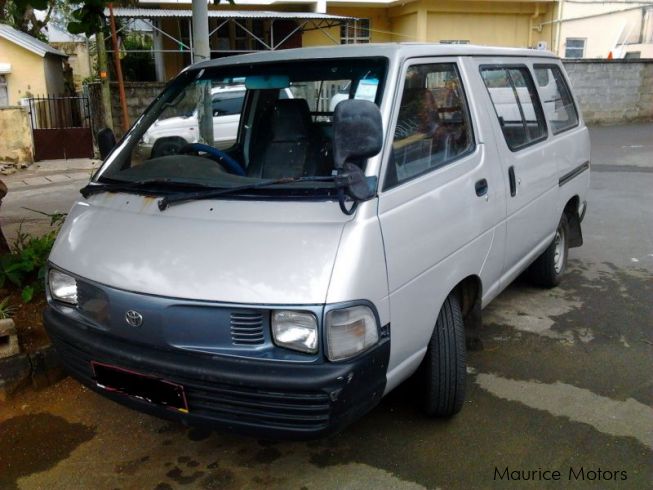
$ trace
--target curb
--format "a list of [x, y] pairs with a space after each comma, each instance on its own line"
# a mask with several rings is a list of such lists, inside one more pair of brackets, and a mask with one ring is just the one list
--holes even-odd
[[66, 376], [59, 358], [53, 346], [49, 345], [29, 354], [18, 354], [0, 360], [0, 402], [7, 401], [22, 389], [30, 385], [37, 389], [42, 389], [53, 384]]

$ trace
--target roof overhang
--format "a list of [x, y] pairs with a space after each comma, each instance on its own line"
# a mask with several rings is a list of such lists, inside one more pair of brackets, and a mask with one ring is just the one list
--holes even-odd
[[[208, 10], [208, 18], [229, 19], [284, 19], [307, 20], [328, 20], [345, 22], [357, 19], [354, 17], [343, 16], [312, 12], [259, 11], [235, 10]], [[192, 10], [188, 9], [164, 9], [142, 8], [124, 8], [121, 7], [112, 9], [115, 18], [146, 19], [169, 18], [192, 18]], [[105, 15], [109, 16], [109, 9], [105, 9]]]

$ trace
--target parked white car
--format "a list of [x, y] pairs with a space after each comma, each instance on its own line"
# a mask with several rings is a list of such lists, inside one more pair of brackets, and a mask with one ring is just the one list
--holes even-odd
[[[406, 379], [416, 375], [416, 398], [428, 415], [451, 416], [460, 410], [465, 399], [466, 345], [478, 345], [483, 308], [524, 271], [541, 287], [555, 287], [565, 275], [569, 248], [582, 245], [581, 222], [585, 213], [590, 173], [590, 141], [560, 59], [544, 51], [456, 45], [410, 43], [283, 50], [211, 60], [184, 70], [109, 154], [68, 215], [50, 256], [44, 324], [68, 372], [92, 389], [124, 405], [181, 422], [247, 432], [261, 438], [303, 438], [324, 435], [354, 422]], [[207, 136], [191, 137], [178, 154], [153, 153], [144, 160], [135, 159], [139, 140], [164, 134], [169, 110], [187, 107], [208, 84], [219, 87], [233, 78], [245, 80], [241, 88], [214, 92], [225, 100], [244, 97], [237, 134], [228, 123]], [[335, 83], [351, 87], [331, 112], [307, 101], [330, 100], [322, 91]], [[186, 120], [176, 119], [165, 137], [181, 136]], [[299, 87], [293, 100], [284, 94], [295, 85]]]
[[[139, 148], [139, 152], [146, 158], [175, 154], [186, 144], [198, 142], [199, 138], [198, 110], [194, 109], [190, 114], [159, 119], [143, 134]], [[227, 148], [235, 142], [244, 98], [246, 91], [244, 85], [218, 86], [211, 90], [212, 100], [214, 139], [215, 146], [219, 148]]]

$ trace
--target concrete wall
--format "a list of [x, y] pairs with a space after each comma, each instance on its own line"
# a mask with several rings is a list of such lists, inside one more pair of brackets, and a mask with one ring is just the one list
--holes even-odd
[[22, 107], [0, 107], [0, 144], [0, 164], [5, 163], [33, 163], [33, 158], [31, 128], [28, 113], [26, 109]]
[[[139, 117], [155, 97], [161, 92], [166, 83], [158, 82], [125, 82], [125, 88], [129, 120], [130, 126]], [[118, 84], [112, 81], [111, 86], [112, 113], [114, 132], [118, 138], [123, 134], [122, 127], [122, 114], [119, 95]]]
[[9, 105], [18, 105], [20, 99], [31, 95], [43, 95], [47, 94], [47, 89], [44, 69], [43, 58], [17, 45], [0, 37], [0, 62], [11, 64], [11, 73], [6, 75], [8, 88]]
[[564, 63], [576, 96], [579, 101], [586, 124], [616, 124], [634, 121], [653, 121], [653, 60], [578, 60], [572, 61], [566, 60]]
[[68, 55], [68, 59], [67, 61], [73, 71], [73, 80], [77, 91], [82, 91], [82, 81], [91, 76], [91, 63], [89, 51], [86, 42], [52, 42], [49, 44]]
[[58, 56], [46, 55], [43, 59], [43, 67], [45, 78], [47, 94], [56, 96], [61, 95], [65, 95], [65, 88], [63, 72], [63, 58]]

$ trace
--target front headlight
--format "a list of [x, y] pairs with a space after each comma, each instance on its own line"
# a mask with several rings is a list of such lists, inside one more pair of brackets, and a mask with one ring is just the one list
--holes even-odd
[[368, 306], [361, 305], [329, 311], [326, 316], [325, 326], [328, 348], [328, 358], [332, 361], [338, 361], [352, 357], [366, 350], [376, 344], [379, 338], [376, 317]]
[[50, 293], [53, 299], [73, 305], [77, 305], [77, 286], [75, 278], [58, 270], [50, 269], [48, 277]]
[[281, 310], [282, 311], [274, 311], [272, 315], [272, 332], [275, 344], [279, 346], [307, 353], [316, 353], [318, 349], [318, 344], [317, 321], [315, 316], [311, 313]]

